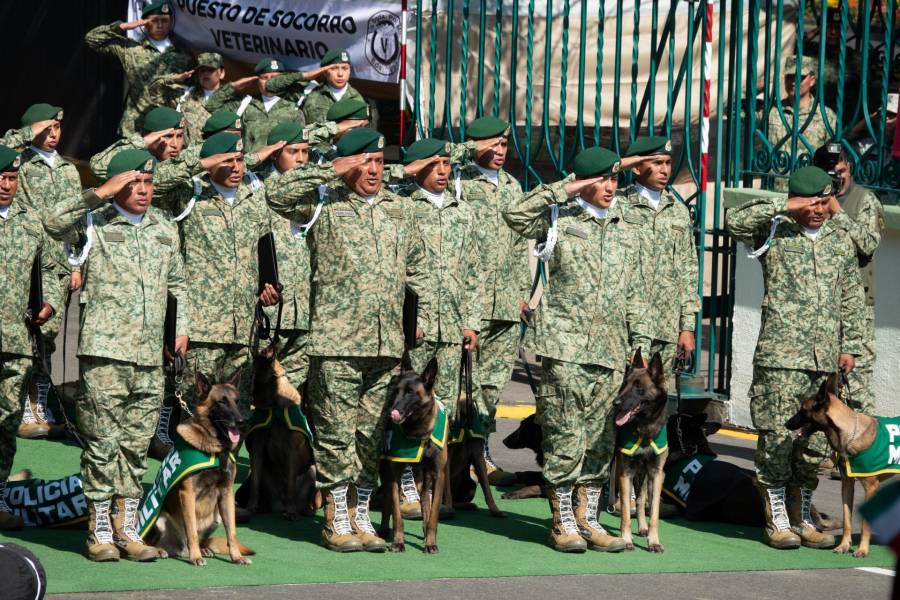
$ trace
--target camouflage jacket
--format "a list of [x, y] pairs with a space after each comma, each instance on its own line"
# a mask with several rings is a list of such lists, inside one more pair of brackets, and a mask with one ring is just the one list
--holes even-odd
[[45, 288], [44, 301], [51, 305], [58, 314], [62, 311], [61, 286], [56, 286], [59, 266], [45, 249], [53, 242], [48, 239], [35, 209], [20, 203], [17, 198], [10, 206], [7, 219], [0, 218], [0, 251], [4, 258], [0, 263], [0, 275], [4, 284], [0, 287], [0, 353], [31, 357], [32, 351], [30, 339], [24, 318], [29, 298], [31, 269], [37, 253], [41, 252], [42, 277]]
[[835, 224], [845, 229], [852, 240], [856, 250], [867, 305], [874, 306], [875, 294], [874, 254], [880, 242], [884, 227], [884, 209], [879, 199], [873, 192], [854, 182], [846, 194], [838, 198], [842, 210], [837, 212], [832, 218]]
[[[310, 255], [306, 240], [300, 237], [300, 225], [271, 211], [270, 218], [275, 243], [280, 283], [283, 285], [282, 295], [283, 301], [281, 329], [308, 331], [310, 318]], [[280, 175], [267, 160], [260, 168], [258, 175], [268, 188]], [[306, 169], [306, 165], [299, 165], [297, 169]]]
[[[143, 137], [140, 133], [133, 133], [128, 136], [118, 139], [106, 148], [95, 154], [91, 157], [89, 163], [92, 173], [101, 181], [107, 180], [107, 168], [113, 157], [121, 151], [131, 149], [145, 149], [145, 145]], [[156, 185], [158, 177], [154, 176], [154, 184]]]
[[[318, 84], [307, 94], [305, 89], [311, 82], [305, 81], [303, 72], [296, 72], [276, 76], [267, 82], [266, 89], [271, 93], [281, 96], [288, 95], [298, 100], [303, 111], [306, 123], [326, 123], [328, 110], [337, 100], [326, 85]], [[354, 87], [350, 86], [341, 99], [356, 99], [369, 103], [370, 117], [370, 127], [377, 129], [377, 111], [373, 103], [368, 101]]]
[[626, 203], [635, 210], [629, 211], [629, 219], [641, 219], [641, 262], [648, 310], [647, 323], [647, 333], [654, 339], [675, 343], [681, 331], [694, 331], [696, 314], [701, 306], [698, 291], [698, 259], [694, 239], [693, 222], [688, 208], [667, 191], [662, 192], [658, 210], [654, 209], [638, 192], [636, 187], [630, 186], [617, 193], [617, 201]]
[[564, 186], [571, 177], [550, 185], [542, 185], [527, 194], [521, 202], [507, 207], [503, 215], [511, 227], [525, 237], [537, 240], [545, 239], [551, 226], [551, 205], [560, 205], [556, 226], [557, 240], [548, 263], [551, 276], [535, 315], [535, 336], [529, 345], [539, 355], [573, 363], [599, 365], [622, 372], [626, 369], [632, 349], [649, 348], [651, 340], [645, 333], [645, 288], [642, 276], [640, 245], [642, 220], [637, 209], [620, 200], [610, 208], [606, 218], [600, 219], [567, 197]]
[[762, 302], [761, 327], [754, 358], [755, 366], [828, 372], [836, 371], [839, 352], [860, 355], [864, 301], [855, 249], [849, 234], [833, 220], [826, 221], [819, 231], [815, 242], [806, 236], [802, 227], [788, 217], [786, 198], [766, 198], [749, 202], [727, 213], [727, 229], [735, 239], [757, 249], [765, 243], [773, 217], [781, 216], [787, 219], [779, 224], [769, 247], [760, 259], [764, 280], [764, 296]]
[[522, 191], [519, 182], [505, 171], [499, 171], [499, 186], [494, 186], [473, 164], [462, 167], [461, 182], [464, 198], [476, 209], [483, 284], [483, 310], [481, 318], [485, 320], [520, 322], [520, 303], [529, 300], [531, 278], [529, 265], [527, 240], [513, 231], [503, 219], [503, 210], [521, 201]]
[[400, 194], [413, 199], [416, 224], [423, 239], [426, 256], [426, 268], [432, 277], [432, 287], [423, 290], [424, 301], [420, 299], [420, 309], [418, 313], [418, 325], [425, 332], [425, 341], [451, 343], [461, 343], [463, 329], [481, 330], [482, 291], [480, 273], [481, 254], [477, 246], [478, 242], [477, 216], [473, 207], [464, 200], [460, 201], [449, 191], [444, 191], [442, 208], [435, 206], [416, 185], [412, 185], [403, 190]]
[[370, 204], [347, 187], [330, 168], [312, 166], [308, 169], [294, 169], [271, 183], [267, 198], [271, 208], [281, 215], [299, 223], [309, 223], [320, 201], [319, 186], [325, 185], [326, 196], [318, 216], [308, 235], [312, 274], [311, 327], [307, 353], [318, 356], [400, 357], [404, 349], [402, 314], [406, 284], [420, 295], [420, 310], [428, 315], [427, 297], [423, 292], [433, 286], [428, 271], [423, 242], [416, 226], [412, 202], [382, 188]]
[[152, 105], [152, 100], [147, 91], [148, 85], [160, 76], [188, 71], [195, 66], [195, 59], [189, 51], [174, 43], [161, 54], [148, 40], [140, 42], [130, 39], [120, 27], [121, 21], [117, 21], [111, 24], [98, 26], [85, 34], [85, 42], [88, 47], [99, 53], [116, 58], [122, 66], [127, 87], [125, 106], [120, 125], [120, 134], [124, 137], [140, 131], [139, 120], [144, 112]]
[[[828, 123], [832, 128], [836, 126], [836, 114], [829, 108], [821, 104], [813, 98], [813, 102], [806, 108], [801, 108], [797, 114], [797, 121], [800, 127], [797, 145], [799, 155], [807, 154], [811, 157], [815, 150], [822, 146], [831, 136], [822, 115], [823, 109]], [[769, 165], [770, 169], [777, 161], [777, 153], [783, 152], [790, 155], [794, 118], [793, 102], [783, 98], [782, 103], [784, 114], [784, 120], [779, 113], [777, 107], [773, 107], [766, 118], [767, 126], [767, 137], [771, 148], [758, 148], [758, 152], [764, 150], [770, 159]], [[788, 191], [788, 178], [775, 178], [771, 189], [778, 191]]]
[[168, 106], [182, 113], [185, 121], [185, 131], [186, 141], [191, 143], [202, 142], [202, 128], [211, 114], [206, 105], [209, 97], [205, 96], [203, 88], [198, 85], [188, 86], [172, 80], [172, 75], [164, 75], [150, 83], [147, 90], [151, 106]]
[[[179, 224], [190, 310], [187, 332], [193, 342], [248, 345], [257, 300], [258, 278], [258, 239], [270, 231], [269, 213], [266, 208], [264, 188], [258, 183], [254, 186], [247, 177], [239, 187], [233, 205], [229, 205], [211, 184], [207, 174], [198, 178], [201, 190], [190, 212]], [[183, 214], [194, 194], [193, 183], [188, 180], [174, 190], [158, 199], [160, 208], [173, 215]]]
[[[253, 96], [241, 114], [244, 148], [244, 152], [254, 152], [266, 144], [266, 140], [271, 129], [280, 122], [295, 122], [301, 125], [305, 124], [303, 113], [298, 109], [296, 97], [288, 96], [282, 96], [267, 112], [261, 98]], [[207, 100], [206, 107], [210, 113], [220, 110], [229, 110], [237, 112], [246, 97], [242, 92], [237, 91], [231, 83], [225, 83]]]
[[90, 189], [82, 194], [58, 203], [46, 220], [46, 228], [51, 237], [75, 244], [85, 238], [85, 216], [91, 212], [93, 232], [88, 233], [91, 243], [84, 269], [84, 279], [80, 297], [81, 311], [79, 356], [94, 356], [128, 362], [143, 366], [161, 366], [163, 362], [163, 341], [167, 295], [170, 291], [178, 300], [177, 335], [187, 335], [190, 315], [177, 227], [152, 206], [137, 226], [133, 225], [120, 214], [113, 205], [100, 198]]

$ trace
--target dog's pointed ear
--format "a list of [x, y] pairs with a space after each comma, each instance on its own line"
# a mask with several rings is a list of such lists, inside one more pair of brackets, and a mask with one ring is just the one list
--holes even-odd
[[641, 347], [638, 347], [632, 359], [631, 364], [631, 368], [644, 368], [644, 361], [642, 356]]
[[841, 374], [838, 372], [834, 372], [829, 375], [825, 383], [825, 390], [836, 395], [839, 395], [839, 391], [841, 387]]
[[659, 381], [664, 380], [665, 377], [661, 355], [659, 352], [653, 354], [649, 364], [649, 368], [648, 372], [651, 378], [655, 381]]
[[829, 393], [835, 393], [836, 391], [835, 387], [834, 387], [837, 375], [833, 373], [828, 379], [821, 384], [815, 398], [815, 405], [820, 406], [828, 403], [829, 397]]
[[231, 385], [237, 388], [241, 380], [242, 368], [238, 368], [232, 375], [227, 382], [227, 384]]
[[426, 389], [430, 391], [434, 385], [438, 371], [438, 365], [436, 356], [433, 356], [426, 366], [424, 370], [420, 376]]
[[197, 398], [200, 399], [205, 398], [208, 394], [212, 386], [209, 380], [205, 374], [197, 370], [195, 381], [195, 383]]
[[408, 349], [405, 349], [402, 355], [401, 360], [401, 372], [411, 371], [414, 370], [412, 364]]

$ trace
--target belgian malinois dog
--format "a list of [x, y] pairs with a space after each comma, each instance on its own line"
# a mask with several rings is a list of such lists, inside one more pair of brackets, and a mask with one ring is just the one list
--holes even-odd
[[[312, 449], [308, 437], [302, 432], [288, 427], [284, 420], [274, 419], [270, 426], [249, 433], [246, 440], [251, 466], [248, 483], [249, 491], [246, 507], [249, 511], [255, 513], [261, 510], [281, 510], [288, 519], [297, 520], [302, 515], [311, 516], [315, 510], [315, 472]], [[271, 346], [259, 351], [254, 359], [253, 403], [256, 408], [282, 411], [286, 408], [301, 405], [301, 396], [297, 389], [289, 382]]]
[[[178, 425], [177, 432], [188, 444], [205, 453], [218, 454], [219, 467], [199, 471], [184, 478], [167, 494], [160, 515], [148, 537], [147, 543], [165, 550], [171, 556], [188, 557], [191, 563], [197, 566], [206, 566], [206, 558], [227, 553], [235, 564], [248, 565], [251, 561], [244, 555], [253, 555], [253, 551], [239, 543], [236, 535], [234, 485], [237, 469], [229, 453], [239, 446], [244, 419], [238, 406], [239, 393], [236, 386], [240, 380], [240, 370], [226, 384], [211, 384], [208, 378], [199, 371], [196, 375], [196, 395], [198, 403], [193, 416]], [[225, 524], [226, 539], [210, 537], [221, 522]]]
[[[852, 515], [854, 492], [854, 479], [859, 479], [867, 500], [878, 491], [881, 482], [893, 476], [889, 473], [864, 477], [850, 477], [847, 472], [847, 457], [854, 457], [873, 445], [878, 427], [876, 419], [858, 412], [843, 402], [838, 395], [840, 388], [840, 373], [833, 373], [823, 382], [815, 395], [803, 401], [799, 410], [786, 423], [786, 427], [802, 439], [817, 431], [823, 431], [829, 443], [838, 454], [838, 464], [841, 475], [843, 519], [843, 529], [841, 541], [832, 551], [843, 554], [849, 552], [852, 540]], [[862, 522], [859, 548], [852, 554], [856, 557], [866, 557], [869, 551], [871, 532], [869, 522]]]
[[[640, 485], [637, 500], [637, 514], [639, 535], [648, 537], [649, 552], [660, 553], [665, 550], [659, 539], [658, 523], [665, 464], [669, 449], [659, 454], [650, 446], [639, 447], [630, 457], [623, 454], [616, 443], [615, 468], [618, 479], [621, 519], [621, 535], [626, 544], [625, 551], [634, 550], [631, 528], [631, 498], [633, 479], [645, 480], [646, 485]], [[666, 378], [660, 354], [654, 353], [648, 367], [644, 367], [640, 349], [635, 354], [618, 395], [614, 401], [616, 427], [622, 427], [634, 422], [638, 436], [646, 440], [657, 438], [666, 422], [667, 393], [666, 388]], [[648, 530], [645, 511], [648, 494], [650, 498], [650, 521]]]
[[[413, 469], [421, 471], [421, 507], [425, 544], [423, 549], [425, 553], [432, 554], [439, 552], [436, 536], [440, 509], [445, 483], [445, 469], [448, 458], [448, 449], [446, 441], [442, 449], [430, 441], [440, 408], [432, 390], [438, 370], [436, 358], [432, 357], [421, 375], [410, 369], [401, 374], [394, 388], [389, 413], [390, 420], [399, 426], [404, 436], [410, 440], [425, 440], [425, 448], [421, 461]], [[386, 539], [392, 517], [394, 526], [391, 552], [405, 552], [404, 526], [400, 505], [400, 478], [407, 463], [395, 462], [383, 459], [381, 463], [381, 479], [385, 488], [380, 535]]]
[[[538, 466], [544, 468], [544, 454], [542, 444], [543, 439], [542, 428], [536, 421], [536, 415], [532, 414], [522, 420], [517, 429], [504, 438], [503, 443], [507, 448], [515, 450], [522, 449], [529, 449], [535, 453], [535, 461]], [[501, 494], [503, 499], [522, 499], [546, 496], [545, 485], [541, 471], [524, 471], [515, 473], [516, 479], [515, 483], [524, 485], [521, 488]]]

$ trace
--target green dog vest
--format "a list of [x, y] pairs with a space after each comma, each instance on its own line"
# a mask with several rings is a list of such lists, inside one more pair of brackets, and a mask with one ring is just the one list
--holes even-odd
[[291, 430], [299, 431], [308, 437], [310, 444], [315, 440], [307, 419], [301, 409], [299, 405], [291, 405], [288, 407], [272, 409], [255, 408], [251, 415], [247, 435], [248, 435], [259, 429], [269, 428], [276, 424], [282, 425]]
[[686, 507], [691, 488], [695, 479], [708, 462], [715, 460], [712, 455], [698, 454], [683, 459], [672, 465], [666, 465], [666, 473], [663, 484], [663, 491], [682, 507]]
[[421, 463], [426, 447], [429, 442], [442, 449], [446, 446], [448, 435], [448, 421], [446, 411], [442, 404], [438, 403], [438, 412], [433, 430], [428, 438], [409, 438], [404, 434], [400, 425], [392, 422], [389, 430], [385, 433], [384, 446], [385, 450], [382, 456], [387, 461], [409, 463]]
[[849, 477], [866, 477], [889, 473], [900, 473], [900, 417], [876, 417], [877, 425], [875, 439], [870, 447], [855, 456], [846, 459], [846, 469]]
[[642, 447], [651, 447], [656, 455], [660, 455], [667, 451], [668, 446], [667, 441], [667, 425], [664, 425], [657, 436], [652, 439], [646, 439], [637, 433], [636, 424], [630, 423], [617, 429], [617, 447], [621, 453], [631, 457], [636, 451]]

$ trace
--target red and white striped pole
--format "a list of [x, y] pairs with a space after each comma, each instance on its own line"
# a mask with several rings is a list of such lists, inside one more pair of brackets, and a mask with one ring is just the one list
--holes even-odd
[[702, 54], [704, 79], [703, 84], [703, 106], [700, 135], [701, 163], [699, 186], [701, 193], [706, 193], [708, 174], [709, 130], [711, 92], [712, 54], [712, 37], [714, 0], [706, 0], [706, 14], [704, 36], [704, 42]]
[[401, 37], [400, 60], [399, 87], [400, 87], [399, 100], [400, 104], [399, 108], [400, 120], [399, 126], [400, 138], [400, 146], [403, 147], [405, 139], [406, 127], [406, 114], [407, 100], [406, 96], [407, 92], [406, 85], [407, 45], [408, 9], [408, 0], [402, 0], [401, 15]]

